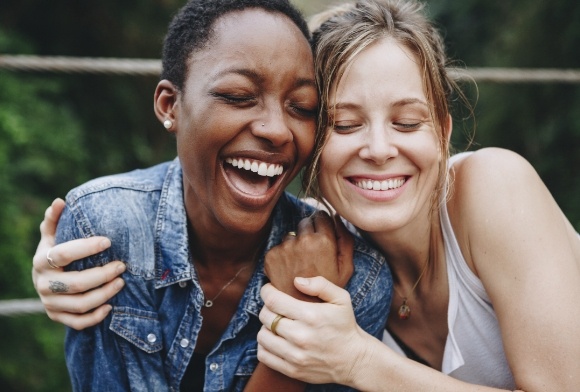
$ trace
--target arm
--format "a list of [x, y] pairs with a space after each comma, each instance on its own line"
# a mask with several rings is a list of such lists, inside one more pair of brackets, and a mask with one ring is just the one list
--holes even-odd
[[446, 392], [480, 391], [485, 392], [498, 390], [476, 385], [469, 385], [406, 358], [401, 357], [357, 325], [348, 292], [319, 277], [307, 279], [297, 278], [295, 282], [297, 288], [308, 295], [319, 297], [324, 303], [306, 303], [293, 299], [270, 285], [262, 287], [262, 296], [266, 304], [260, 314], [260, 319], [264, 325], [269, 326], [276, 314], [283, 314], [287, 317], [281, 320], [277, 328], [278, 336], [274, 335], [270, 330], [263, 326], [258, 336], [259, 349], [258, 354], [259, 360], [268, 366], [287, 375], [313, 384], [332, 383], [347, 385], [358, 390], [371, 391], [411, 391], [424, 390]]
[[455, 210], [454, 228], [464, 227], [463, 235], [459, 239], [465, 254], [470, 258], [492, 302], [498, 318], [507, 358], [518, 386], [525, 391], [549, 390], [570, 391], [580, 388], [580, 336], [578, 328], [580, 321], [580, 242], [575, 232], [535, 171], [526, 161], [514, 153], [497, 149], [483, 149], [468, 158], [456, 169], [456, 195], [449, 213]]
[[[337, 217], [334, 224], [329, 216], [325, 213], [319, 212], [308, 218], [303, 219], [298, 226], [296, 237], [287, 235], [283, 243], [273, 248], [267, 253], [265, 261], [265, 272], [272, 284], [295, 298], [310, 302], [319, 300], [315, 297], [305, 295], [296, 289], [293, 283], [294, 276], [325, 276], [342, 286], [346, 285], [352, 274], [353, 270], [352, 255], [354, 243], [352, 237]], [[288, 391], [303, 391], [306, 385], [302, 382], [286, 376], [269, 368], [260, 362], [247, 385], [244, 391], [261, 391], [273, 389]]]
[[103, 266], [80, 272], [74, 271], [66, 272], [61, 268], [54, 269], [50, 267], [47, 261], [47, 254], [50, 249], [50, 256], [58, 267], [64, 267], [72, 262], [100, 252], [110, 247], [110, 241], [104, 237], [94, 237], [69, 241], [55, 246], [55, 234], [58, 221], [65, 206], [63, 199], [56, 199], [46, 211], [44, 219], [40, 226], [41, 238], [33, 258], [32, 279], [35, 288], [46, 309], [47, 315], [53, 320], [64, 324], [72, 328], [79, 330], [92, 326], [102, 321], [111, 310], [111, 306], [105, 303], [122, 289], [124, 283], [122, 279], [118, 277], [125, 269], [124, 263], [117, 261]]

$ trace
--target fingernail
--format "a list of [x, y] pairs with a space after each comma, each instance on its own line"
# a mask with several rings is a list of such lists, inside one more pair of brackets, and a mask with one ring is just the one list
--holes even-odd
[[115, 288], [118, 290], [120, 290], [125, 284], [124, 280], [120, 279], [118, 279], [115, 283]]
[[112, 306], [110, 305], [106, 305], [105, 308], [106, 308], [105, 312], [108, 314], [112, 309]]
[[117, 267], [116, 270], [116, 271], [118, 274], [123, 273], [126, 269], [126, 267], [124, 263], [120, 262]]
[[310, 282], [309, 279], [304, 278], [300, 277], [296, 277], [295, 280], [298, 284], [306, 286], [309, 285]]
[[101, 249], [106, 249], [110, 247], [111, 246], [111, 242], [110, 239], [106, 238], [100, 242]]

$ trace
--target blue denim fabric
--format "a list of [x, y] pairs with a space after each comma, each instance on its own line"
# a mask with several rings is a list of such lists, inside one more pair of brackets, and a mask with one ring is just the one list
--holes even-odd
[[[103, 265], [114, 260], [124, 260], [128, 269], [123, 276], [127, 286], [109, 302], [114, 309], [101, 324], [81, 331], [68, 330], [65, 343], [66, 359], [74, 391], [177, 391], [194, 349], [202, 323], [200, 313], [204, 297], [197, 276], [192, 268], [183, 198], [182, 173], [178, 159], [147, 169], [93, 180], [71, 191], [67, 196], [67, 206], [59, 222], [57, 242], [99, 235], [110, 237], [113, 245], [103, 253], [75, 262], [69, 269], [80, 270]], [[206, 360], [205, 391], [241, 391], [258, 363], [256, 335], [261, 326], [258, 315], [263, 303], [259, 290], [265, 282], [262, 255], [232, 321]], [[355, 246], [355, 272], [347, 287], [351, 295], [357, 320], [361, 327], [379, 339], [382, 335], [391, 299], [392, 279], [384, 258], [376, 251], [357, 238]], [[286, 193], [277, 204], [266, 249], [279, 244], [287, 231], [295, 230], [300, 219], [310, 214], [313, 209]], [[343, 386], [310, 386], [309, 390], [350, 390]]]

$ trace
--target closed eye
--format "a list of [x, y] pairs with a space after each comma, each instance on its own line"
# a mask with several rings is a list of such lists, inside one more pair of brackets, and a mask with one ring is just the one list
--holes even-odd
[[310, 109], [312, 108], [303, 107], [299, 105], [291, 105], [291, 108], [294, 112], [303, 117], [310, 118], [315, 118], [318, 112], [318, 108]]
[[353, 132], [359, 128], [361, 124], [336, 124], [336, 122], [333, 126], [334, 131], [338, 133], [343, 133], [345, 134]]
[[243, 95], [229, 94], [217, 93], [215, 92], [210, 94], [227, 103], [235, 105], [240, 105], [253, 103], [256, 101], [256, 97], [252, 95]]
[[392, 124], [398, 129], [404, 131], [410, 131], [418, 129], [421, 126], [422, 122], [405, 123], [397, 122], [396, 122]]

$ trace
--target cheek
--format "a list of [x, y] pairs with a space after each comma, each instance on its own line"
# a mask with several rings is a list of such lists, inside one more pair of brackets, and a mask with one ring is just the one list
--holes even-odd
[[341, 180], [340, 173], [341, 168], [348, 163], [349, 148], [344, 139], [335, 135], [331, 135], [328, 140], [324, 148], [320, 157], [320, 168], [319, 181], [321, 190], [326, 198], [334, 198], [337, 194], [336, 188], [338, 187]]
[[296, 130], [294, 133], [295, 143], [298, 149], [300, 160], [304, 161], [310, 156], [312, 152], [314, 147], [315, 131], [316, 127], [314, 120], [306, 123], [297, 124], [294, 128]]

